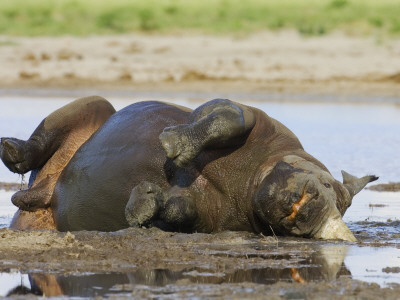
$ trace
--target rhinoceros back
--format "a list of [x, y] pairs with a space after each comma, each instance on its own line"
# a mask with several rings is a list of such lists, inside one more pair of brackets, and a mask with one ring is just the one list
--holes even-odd
[[57, 228], [62, 231], [85, 230], [113, 231], [128, 227], [124, 214], [124, 210], [132, 188], [143, 181], [150, 181], [166, 188], [168, 184], [165, 177], [164, 166], [166, 159], [165, 153], [160, 144], [158, 137], [164, 128], [186, 122], [190, 112], [175, 106], [153, 101], [132, 104], [111, 116], [101, 128], [87, 141], [80, 148], [63, 171], [56, 185], [52, 200], [52, 204]]

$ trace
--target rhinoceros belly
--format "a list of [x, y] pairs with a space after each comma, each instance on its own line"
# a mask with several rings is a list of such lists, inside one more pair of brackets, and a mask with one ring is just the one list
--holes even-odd
[[141, 102], [129, 106], [115, 113], [76, 153], [62, 173], [57, 183], [52, 200], [52, 205], [57, 228], [62, 231], [73, 230], [89, 230], [112, 231], [128, 227], [128, 224], [125, 219], [124, 210], [132, 188], [143, 181], [149, 181], [166, 188], [168, 184], [165, 174], [164, 167], [166, 160], [166, 155], [160, 144], [158, 137], [164, 128], [186, 122], [189, 112], [174, 106], [158, 102]]

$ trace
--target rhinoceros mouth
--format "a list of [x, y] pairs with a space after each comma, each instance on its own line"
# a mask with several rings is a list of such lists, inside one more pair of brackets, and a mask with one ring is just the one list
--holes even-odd
[[305, 206], [311, 199], [318, 198], [320, 194], [316, 191], [317, 192], [309, 192], [308, 189], [308, 184], [309, 182], [307, 181], [304, 186], [302, 190], [301, 196], [299, 198], [296, 202], [292, 204], [291, 208], [291, 212], [289, 216], [287, 218], [290, 220], [294, 220], [297, 216], [301, 208]]
[[287, 217], [292, 220], [295, 219], [300, 209], [310, 200], [311, 196], [310, 194], [303, 193], [300, 199], [293, 204], [291, 208], [291, 214]]
[[[309, 209], [304, 208], [307, 206], [311, 206], [319, 201], [323, 201], [320, 197], [320, 192], [309, 185], [309, 181], [308, 180], [299, 194], [298, 199], [292, 205], [288, 214], [279, 220], [279, 224], [285, 228], [284, 231], [289, 231], [291, 235], [300, 236], [312, 236], [312, 233], [319, 230], [320, 225], [322, 225], [321, 221], [324, 217], [327, 211], [323, 210], [317, 213], [309, 213]], [[303, 215], [302, 211], [304, 211]], [[300, 223], [296, 222], [299, 221]]]

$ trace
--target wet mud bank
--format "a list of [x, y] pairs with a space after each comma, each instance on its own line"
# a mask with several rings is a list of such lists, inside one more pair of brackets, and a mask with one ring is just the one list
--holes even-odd
[[[28, 276], [29, 280], [21, 285], [9, 286], [8, 296], [18, 297], [18, 293], [34, 296], [94, 296], [173, 299], [195, 297], [206, 298], [218, 298], [253, 299], [268, 296], [272, 299], [319, 299], [327, 296], [331, 299], [374, 299], [378, 298], [396, 299], [400, 291], [399, 279], [400, 275], [395, 266], [387, 265], [371, 272], [379, 272], [388, 278], [383, 284], [363, 282], [357, 279], [346, 257], [358, 250], [366, 256], [371, 249], [383, 249], [394, 256], [399, 254], [399, 234], [394, 231], [388, 233], [384, 224], [371, 236], [370, 232], [371, 224], [353, 224], [359, 243], [345, 243], [338, 241], [323, 241], [281, 237], [267, 237], [244, 232], [226, 232], [215, 234], [187, 234], [162, 231], [156, 228], [144, 229], [127, 229], [112, 233], [86, 232], [61, 233], [54, 231], [16, 231], [6, 228], [0, 229], [0, 274], [11, 274], [17, 272], [23, 276]], [[386, 227], [394, 228], [392, 223]]]
[[27, 184], [23, 183], [5, 182], [1, 182], [0, 180], [0, 190], [9, 191], [17, 191], [22, 189], [26, 189], [27, 188]]
[[399, 192], [400, 190], [400, 182], [391, 182], [387, 183], [379, 184], [368, 186], [367, 189], [380, 192], [386, 191], [391, 192]]

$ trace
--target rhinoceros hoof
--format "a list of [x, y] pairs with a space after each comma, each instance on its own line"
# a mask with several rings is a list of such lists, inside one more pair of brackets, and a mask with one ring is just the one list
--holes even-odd
[[2, 138], [0, 145], [0, 157], [4, 163], [12, 172], [16, 173], [23, 174], [29, 171], [29, 167], [28, 163], [25, 159], [25, 148], [26, 142], [15, 138]]
[[126, 219], [131, 227], [138, 227], [147, 225], [157, 216], [160, 209], [163, 205], [163, 193], [160, 187], [152, 183], [144, 181], [132, 189], [129, 200], [125, 208], [125, 215]]
[[199, 150], [195, 145], [195, 141], [191, 140], [186, 133], [188, 125], [177, 125], [179, 126], [168, 127], [160, 134], [159, 138], [165, 151], [166, 151], [167, 157], [171, 158], [178, 167], [187, 167], [194, 158], [199, 154]]

